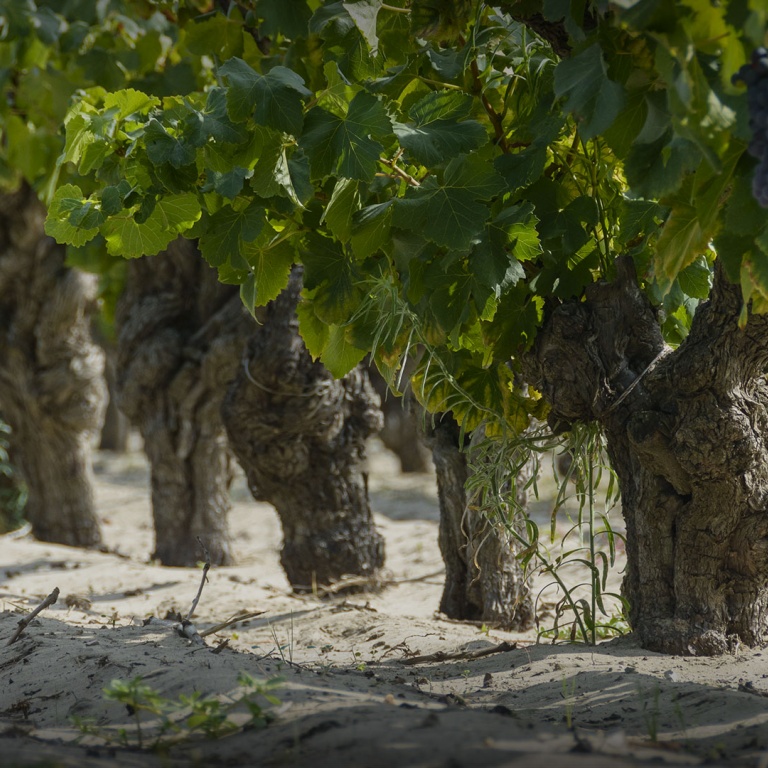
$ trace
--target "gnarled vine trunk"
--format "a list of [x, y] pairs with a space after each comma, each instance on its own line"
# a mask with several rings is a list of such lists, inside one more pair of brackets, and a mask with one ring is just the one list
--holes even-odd
[[528, 374], [552, 405], [550, 424], [561, 431], [574, 421], [600, 420], [605, 430], [610, 460], [619, 477], [627, 534], [627, 568], [623, 588], [630, 605], [630, 623], [645, 648], [669, 653], [711, 655], [723, 653], [737, 641], [754, 646], [768, 641], [768, 386], [764, 377], [768, 360], [768, 316], [751, 316], [740, 329], [741, 294], [717, 266], [710, 300], [698, 307], [689, 336], [676, 351], [665, 348], [653, 310], [639, 290], [630, 258], [621, 258], [616, 282], [595, 284], [588, 289], [586, 302], [564, 304], [552, 312], [527, 363]]
[[420, 416], [416, 411], [420, 409], [413, 400], [412, 392], [407, 391], [403, 396], [396, 396], [390, 392], [387, 383], [374, 365], [369, 365], [368, 370], [372, 386], [379, 396], [383, 417], [383, 426], [378, 434], [383, 444], [399, 458], [402, 473], [426, 472], [430, 459], [429, 451], [422, 440], [422, 429], [419, 422]]
[[[450, 414], [442, 414], [427, 434], [436, 470], [440, 508], [439, 543], [446, 568], [445, 583], [439, 610], [450, 618], [482, 622], [504, 629], [526, 630], [532, 626], [534, 618], [533, 604], [516, 553], [515, 540], [504, 527], [491, 520], [468, 499], [465, 487], [470, 475], [466, 455], [460, 448], [460, 429]], [[517, 502], [524, 508], [526, 492], [520, 489]]]
[[108, 399], [100, 435], [99, 450], [123, 453], [127, 451], [130, 431], [130, 422], [118, 405], [116, 364], [117, 352], [114, 344], [102, 338], [99, 341], [105, 353], [105, 377], [108, 393]]
[[90, 317], [95, 308], [97, 277], [65, 267], [65, 249], [44, 234], [45, 211], [33, 191], [25, 184], [17, 192], [0, 196], [0, 410], [12, 429], [13, 457], [29, 489], [25, 516], [32, 523], [34, 535], [41, 540], [86, 547], [100, 545], [101, 537], [93, 501], [90, 440], [101, 423], [106, 394], [103, 378], [104, 354], [91, 338]]
[[231, 445], [245, 471], [254, 498], [274, 504], [281, 519], [284, 538], [281, 562], [295, 590], [310, 590], [315, 585], [328, 585], [346, 575], [373, 576], [384, 563], [384, 541], [375, 528], [369, 504], [365, 466], [365, 439], [381, 427], [379, 400], [361, 366], [338, 382], [319, 362], [313, 362], [299, 334], [295, 311], [301, 288], [301, 271], [295, 267], [288, 288], [268, 306], [264, 324], [251, 336], [242, 365], [225, 398], [223, 412]]
[[204, 263], [193, 243], [179, 238], [161, 256], [130, 261], [125, 291], [118, 305], [116, 319], [118, 342], [117, 378], [119, 406], [140, 430], [151, 467], [151, 491], [155, 532], [155, 549], [153, 556], [165, 565], [192, 566], [202, 557], [197, 537], [205, 543], [214, 564], [228, 564], [232, 558], [227, 516], [230, 506], [231, 461], [220, 413], [221, 400], [241, 358], [243, 346], [254, 324], [242, 305], [236, 288], [219, 284], [214, 271]]

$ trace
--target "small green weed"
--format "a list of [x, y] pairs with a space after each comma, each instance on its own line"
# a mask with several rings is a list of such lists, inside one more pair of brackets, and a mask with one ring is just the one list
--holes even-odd
[[244, 691], [235, 697], [224, 700], [215, 697], [203, 698], [200, 692], [179, 696], [178, 700], [167, 699], [137, 676], [130, 680], [113, 680], [104, 690], [104, 698], [124, 704], [134, 723], [134, 729], [100, 727], [82, 718], [73, 718], [74, 724], [80, 729], [82, 736], [95, 736], [109, 743], [117, 743], [125, 747], [147, 748], [160, 751], [198, 736], [208, 739], [218, 739], [243, 729], [265, 727], [274, 716], [264, 705], [279, 706], [281, 702], [273, 693], [284, 681], [277, 677], [266, 680], [257, 680], [247, 673], [239, 673], [238, 683]]
[[[551, 515], [549, 536], [544, 535], [521, 503], [527, 491], [538, 497], [537, 483], [544, 458], [562, 444], [562, 439], [551, 435], [546, 427], [533, 428], [519, 435], [486, 438], [471, 447], [467, 455], [470, 472], [466, 493], [489, 519], [505, 526], [519, 547], [518, 558], [527, 574], [540, 573], [549, 578], [541, 592], [554, 588], [561, 597], [554, 607], [554, 625], [539, 630], [540, 637], [594, 644], [602, 639], [622, 634], [629, 629], [625, 617], [628, 606], [621, 595], [607, 590], [608, 571], [616, 565], [617, 544], [624, 537], [611, 526], [610, 514], [620, 499], [615, 474], [605, 464], [603, 438], [597, 426], [577, 426], [569, 432], [567, 447], [573, 459], [567, 473], [558, 480], [558, 491]], [[575, 585], [565, 569], [575, 567], [587, 574]], [[569, 526], [566, 532], [558, 533], [557, 520], [567, 514]], [[605, 474], [608, 480], [602, 503], [595, 497]], [[577, 506], [575, 514], [565, 504], [574, 499]], [[618, 613], [613, 609], [616, 604], [622, 607]]]
[[658, 742], [658, 724], [660, 713], [660, 709], [659, 702], [661, 690], [657, 682], [651, 689], [645, 689], [639, 686], [637, 687], [638, 694], [642, 701], [643, 707], [643, 717], [648, 735], [652, 742]]
[[564, 716], [568, 730], [573, 730], [573, 713], [575, 700], [576, 680], [576, 675], [569, 680], [564, 676], [562, 683], [562, 697], [565, 703], [565, 712]]

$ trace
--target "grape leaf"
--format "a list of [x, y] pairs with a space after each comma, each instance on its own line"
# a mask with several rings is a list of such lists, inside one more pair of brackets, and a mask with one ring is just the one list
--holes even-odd
[[645, 144], [635, 143], [630, 151], [625, 162], [627, 180], [634, 194], [651, 199], [663, 197], [676, 191], [687, 174], [698, 166], [702, 160], [701, 152], [687, 139], [671, 137], [671, 130], [652, 143]]
[[210, 216], [205, 234], [201, 236], [199, 242], [201, 253], [211, 266], [219, 267], [228, 261], [235, 268], [249, 268], [242, 253], [243, 244], [256, 239], [265, 223], [265, 209], [254, 201], [243, 210], [236, 210], [230, 205], [225, 206]]
[[343, 7], [351, 17], [362, 35], [368, 44], [371, 52], [374, 56], [378, 51], [379, 41], [376, 30], [378, 13], [382, 5], [383, 0], [355, 0], [352, 2], [346, 2], [342, 3]]
[[555, 71], [554, 91], [558, 98], [565, 97], [564, 108], [568, 111], [574, 113], [580, 121], [579, 132], [584, 139], [591, 138], [607, 130], [621, 111], [624, 103], [624, 92], [621, 86], [608, 78], [602, 50], [598, 43], [594, 43], [575, 56], [561, 61]]
[[305, 0], [266, 0], [258, 0], [256, 9], [259, 15], [264, 21], [262, 28], [263, 32], [268, 35], [281, 34], [288, 38], [293, 39], [307, 36], [309, 20], [312, 13]]
[[203, 189], [204, 193], [213, 189], [225, 198], [232, 199], [236, 198], [240, 193], [244, 185], [245, 179], [251, 176], [252, 172], [244, 168], [236, 166], [230, 171], [226, 173], [219, 172], [208, 169], [207, 174], [208, 182]]
[[58, 188], [48, 208], [48, 213], [45, 225], [45, 233], [60, 242], [75, 246], [82, 246], [96, 236], [99, 232], [98, 225], [89, 228], [74, 224], [71, 220], [72, 213], [82, 210], [88, 202], [84, 197], [81, 189], [77, 185], [67, 184]]
[[691, 264], [677, 275], [677, 279], [682, 290], [687, 296], [702, 300], [708, 297], [712, 283], [712, 272], [705, 258], [700, 258]]
[[393, 123], [393, 129], [402, 147], [408, 150], [418, 162], [427, 165], [437, 165], [460, 154], [479, 148], [487, 139], [486, 130], [478, 121], [464, 119], [470, 114], [473, 99], [465, 93], [444, 90], [430, 93], [411, 107], [409, 114], [413, 123]]
[[341, 378], [351, 371], [365, 356], [366, 352], [360, 349], [350, 342], [350, 329], [331, 324], [327, 324], [318, 318], [309, 302], [304, 301], [299, 303], [297, 310], [299, 325], [299, 332], [309, 353], [315, 360], [319, 359], [335, 378]]
[[241, 143], [247, 140], [248, 134], [244, 125], [235, 123], [230, 119], [227, 108], [227, 93], [225, 88], [212, 88], [208, 95], [204, 111], [194, 113], [199, 121], [197, 131], [193, 131], [193, 142], [199, 147], [210, 137], [217, 142], [228, 143]]
[[256, 280], [253, 272], [249, 272], [246, 277], [240, 285], [240, 297], [243, 304], [254, 319], [256, 318], [255, 310], [257, 298]]
[[186, 25], [186, 43], [192, 53], [203, 55], [209, 55], [214, 54], [224, 61], [234, 56], [241, 56], [243, 52], [243, 23], [235, 17], [229, 17], [222, 14], [214, 14], [194, 23]]
[[160, 165], [168, 163], [175, 168], [181, 168], [194, 162], [195, 158], [195, 147], [190, 144], [185, 136], [172, 135], [158, 119], [152, 117], [146, 126], [144, 134], [147, 156], [154, 165]]
[[681, 271], [707, 250], [709, 238], [702, 230], [695, 206], [681, 204], [677, 204], [672, 209], [665, 223], [657, 242], [655, 258], [655, 270], [658, 277], [673, 281]]
[[367, 181], [373, 178], [383, 147], [379, 140], [392, 133], [392, 127], [385, 109], [378, 99], [362, 91], [353, 97], [346, 117], [339, 117], [320, 107], [312, 108], [305, 120], [304, 132], [300, 139], [300, 144], [309, 158], [312, 179], [321, 179], [331, 175], [336, 175], [355, 180]]
[[538, 256], [541, 251], [538, 234], [535, 227], [536, 218], [532, 213], [532, 206], [528, 204], [505, 208], [488, 225], [480, 241], [472, 250], [470, 256], [470, 268], [475, 280], [480, 287], [489, 289], [498, 298], [509, 288], [525, 277], [525, 273], [519, 259], [527, 260]]
[[230, 117], [236, 121], [242, 121], [253, 115], [258, 123], [280, 131], [296, 135], [301, 132], [303, 121], [303, 99], [313, 95], [306, 87], [302, 78], [291, 70], [281, 66], [276, 66], [263, 77], [242, 59], [232, 58], [220, 68], [220, 74], [228, 79], [227, 102]]
[[259, 237], [258, 242], [243, 243], [241, 253], [251, 269], [249, 274], [253, 276], [254, 284], [253, 306], [263, 306], [277, 297], [287, 285], [292, 267], [296, 257], [294, 247], [287, 241], [276, 242], [277, 234], [268, 224], [266, 228], [268, 240], [266, 244], [262, 243], [263, 238]]
[[137, 222], [132, 211], [126, 210], [109, 218], [100, 230], [106, 239], [108, 253], [126, 258], [138, 258], [145, 255], [153, 255], [164, 249], [179, 234], [190, 228], [201, 216], [200, 202], [195, 194], [177, 194], [167, 196], [157, 201], [153, 211], [143, 223]]
[[366, 350], [362, 350], [352, 344], [348, 338], [348, 328], [336, 325], [330, 325], [328, 329], [328, 338], [319, 359], [335, 378], [341, 378], [347, 374], [359, 364], [367, 354]]
[[314, 360], [319, 359], [323, 352], [326, 346], [330, 335], [329, 326], [318, 318], [310, 301], [300, 301], [297, 307], [296, 312], [299, 324], [299, 332], [303, 340], [308, 351]]
[[391, 226], [393, 201], [388, 201], [384, 203], [369, 206], [355, 213], [352, 218], [351, 245], [356, 257], [360, 260], [367, 258], [384, 246], [388, 239]]
[[306, 246], [302, 254], [302, 262], [305, 268], [304, 277], [305, 290], [313, 292], [313, 302], [317, 316], [323, 321], [329, 324], [336, 324], [346, 322], [359, 304], [360, 290], [355, 284], [352, 271], [352, 264], [339, 244], [328, 238], [313, 233], [306, 238]]
[[481, 201], [490, 199], [505, 189], [504, 181], [491, 166], [465, 156], [453, 160], [447, 166], [443, 184], [439, 183], [434, 176], [430, 177], [418, 188], [410, 188], [405, 197], [396, 201], [393, 216], [393, 224], [398, 227], [419, 231], [438, 245], [449, 246], [458, 250], [468, 250], [473, 238], [480, 234], [490, 213], [488, 206]]
[[342, 242], [346, 242], [350, 239], [352, 228], [352, 216], [360, 207], [359, 183], [348, 179], [342, 178], [337, 181], [331, 197], [323, 213], [321, 222], [325, 222], [335, 237]]
[[409, 115], [416, 125], [423, 126], [429, 125], [442, 120], [455, 121], [465, 119], [470, 116], [473, 104], [472, 96], [461, 91], [444, 89], [436, 91], [432, 91], [412, 105], [409, 110]]
[[303, 99], [313, 95], [305, 86], [303, 79], [293, 71], [281, 66], [273, 68], [263, 77], [258, 82], [255, 90], [256, 100], [255, 118], [257, 122], [280, 131], [295, 135], [300, 134], [303, 123]]

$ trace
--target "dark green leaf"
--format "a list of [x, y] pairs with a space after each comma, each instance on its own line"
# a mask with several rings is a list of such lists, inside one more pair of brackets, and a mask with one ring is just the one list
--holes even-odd
[[102, 191], [101, 198], [101, 207], [104, 214], [109, 216], [117, 213], [123, 208], [123, 197], [118, 186], [109, 186]]
[[325, 222], [332, 233], [340, 242], [346, 242], [350, 239], [352, 228], [352, 216], [360, 207], [360, 197], [358, 189], [359, 183], [343, 178], [338, 180], [334, 188], [331, 198], [326, 207], [321, 220]]
[[251, 176], [251, 172], [244, 168], [238, 167], [234, 167], [231, 171], [224, 173], [208, 170], [207, 175], [208, 179], [208, 183], [203, 189], [204, 193], [212, 189], [226, 198], [233, 199], [239, 195], [243, 188], [245, 179]]
[[262, 30], [266, 35], [273, 35], [280, 34], [290, 39], [294, 39], [307, 36], [309, 20], [312, 14], [306, 0], [262, 0], [258, 0], [256, 10], [259, 16], [263, 19]]
[[495, 165], [499, 173], [504, 177], [510, 190], [515, 191], [528, 186], [542, 176], [547, 160], [547, 147], [535, 144], [519, 153], [503, 155], [497, 159]]
[[389, 236], [392, 218], [393, 202], [389, 201], [367, 207], [353, 214], [351, 240], [351, 246], [357, 258], [362, 260], [372, 255], [386, 244]]
[[356, 180], [368, 181], [373, 178], [383, 147], [379, 140], [392, 133], [392, 127], [384, 107], [376, 98], [364, 92], [360, 92], [352, 100], [345, 118], [338, 117], [319, 107], [313, 108], [306, 117], [303, 135], [300, 139], [300, 144], [309, 158], [312, 178], [321, 179], [333, 174]]
[[242, 244], [241, 252], [250, 267], [250, 274], [254, 280], [254, 306], [263, 306], [277, 297], [287, 285], [292, 267], [296, 259], [295, 249], [289, 241], [280, 239], [279, 235], [267, 224], [265, 233], [254, 242]]
[[651, 199], [656, 199], [675, 192], [679, 187], [687, 173], [694, 170], [702, 160], [701, 153], [690, 141], [665, 134], [661, 139], [649, 144], [634, 144], [625, 162], [625, 169], [628, 183], [635, 195]]
[[147, 156], [152, 164], [159, 165], [168, 163], [175, 168], [180, 168], [195, 162], [195, 148], [187, 142], [186, 137], [173, 135], [155, 118], [151, 118], [146, 127], [144, 136], [145, 136]]
[[712, 282], [712, 272], [705, 258], [701, 258], [696, 261], [680, 272], [677, 277], [681, 289], [689, 297], [703, 300], [708, 297]]
[[208, 94], [205, 110], [200, 115], [201, 119], [199, 128], [201, 136], [200, 145], [208, 138], [213, 138], [216, 142], [231, 143], [241, 143], [248, 139], [248, 134], [244, 125], [236, 124], [230, 119], [227, 109], [227, 93], [226, 89], [218, 87], [212, 89]]
[[607, 70], [600, 45], [594, 43], [574, 57], [563, 59], [557, 67], [555, 73], [555, 93], [558, 98], [565, 97], [565, 109], [575, 114], [580, 122], [579, 131], [583, 138], [587, 139], [605, 131], [611, 126], [624, 105], [624, 91], [620, 85], [608, 79]]
[[244, 262], [242, 253], [243, 244], [256, 239], [265, 223], [265, 212], [262, 206], [253, 202], [243, 210], [235, 210], [229, 204], [210, 216], [206, 232], [199, 240], [201, 253], [211, 266], [218, 267], [228, 261], [235, 267]]
[[305, 86], [303, 79], [291, 70], [281, 66], [271, 68], [265, 77], [259, 79], [255, 90], [256, 98], [255, 118], [257, 122], [280, 131], [296, 135], [300, 134], [303, 123], [303, 99], [313, 95]]
[[229, 85], [226, 92], [226, 96], [229, 114], [233, 121], [241, 122], [246, 120], [253, 115], [255, 108], [259, 82], [263, 77], [243, 60], [235, 57], [228, 60], [219, 68], [219, 75], [227, 78]]
[[473, 158], [461, 157], [451, 161], [446, 170], [444, 182], [440, 184], [434, 177], [429, 177], [419, 188], [410, 188], [405, 198], [396, 201], [393, 219], [394, 226], [421, 232], [438, 245], [444, 245], [459, 250], [467, 250], [473, 239], [480, 234], [490, 213], [488, 206], [481, 201], [488, 200], [505, 189], [503, 181], [490, 164], [478, 162]]
[[191, 52], [200, 55], [217, 55], [223, 62], [235, 56], [241, 56], [243, 52], [243, 23], [238, 17], [230, 17], [218, 13], [210, 16], [196, 23], [186, 25], [186, 42]]
[[472, 99], [468, 95], [453, 91], [436, 91], [418, 101], [411, 109], [409, 114], [415, 122], [406, 124], [394, 123], [394, 131], [403, 147], [409, 151], [418, 162], [427, 165], [437, 165], [458, 155], [478, 148], [488, 140], [485, 128], [477, 121], [465, 119], [471, 109]]
[[621, 228], [619, 236], [619, 242], [626, 245], [636, 238], [652, 233], [659, 229], [659, 221], [665, 216], [666, 212], [664, 208], [653, 201], [624, 199], [621, 203]]
[[340, 324], [347, 321], [359, 304], [360, 290], [355, 286], [350, 261], [339, 244], [325, 237], [313, 233], [306, 239], [306, 246], [301, 258], [305, 268], [304, 283], [305, 289], [314, 293], [315, 312], [320, 319], [329, 324]]

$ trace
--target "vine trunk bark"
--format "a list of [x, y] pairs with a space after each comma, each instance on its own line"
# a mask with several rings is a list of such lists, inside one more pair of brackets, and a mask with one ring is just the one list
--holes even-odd
[[419, 473], [428, 471], [430, 453], [424, 444], [422, 437], [423, 431], [419, 422], [422, 412], [414, 401], [412, 394], [408, 391], [400, 397], [391, 393], [384, 378], [372, 363], [367, 369], [374, 389], [380, 398], [383, 417], [383, 426], [379, 433], [379, 437], [386, 447], [396, 455], [400, 462], [401, 471], [405, 473]]
[[150, 259], [133, 260], [129, 264], [125, 291], [117, 306], [116, 321], [118, 341], [117, 382], [119, 406], [141, 432], [151, 468], [151, 491], [156, 545], [152, 556], [167, 566], [193, 566], [202, 556], [197, 537], [207, 546], [213, 564], [227, 564], [233, 560], [226, 516], [230, 508], [231, 459], [220, 411], [223, 395], [238, 366], [244, 344], [255, 323], [245, 310], [235, 288], [218, 283], [215, 271], [206, 265], [192, 242], [181, 239], [174, 241], [164, 253]]
[[108, 393], [107, 404], [100, 436], [99, 450], [124, 453], [128, 450], [128, 445], [130, 433], [130, 423], [123, 411], [118, 407], [116, 362], [117, 354], [115, 345], [102, 337], [98, 339], [105, 354], [105, 377]]
[[768, 641], [768, 386], [764, 376], [768, 362], [768, 317], [750, 314], [740, 328], [741, 294], [717, 266], [710, 300], [698, 307], [688, 338], [674, 351], [664, 345], [654, 311], [638, 287], [632, 260], [620, 258], [615, 282], [591, 285], [584, 302], [564, 304], [551, 313], [527, 362], [527, 374], [553, 406], [549, 419], [554, 431], [565, 431], [572, 422], [599, 420], [605, 430], [611, 463], [619, 477], [627, 535], [627, 565], [623, 588], [630, 605], [629, 622], [646, 649], [677, 654], [720, 655], [739, 641], [753, 647]]
[[104, 355], [91, 337], [90, 316], [96, 307], [97, 278], [65, 266], [65, 249], [44, 234], [45, 211], [31, 188], [24, 184], [16, 193], [0, 195], [0, 410], [12, 429], [11, 441], [14, 459], [28, 489], [26, 515], [38, 539], [75, 546], [94, 547], [102, 542], [93, 500], [90, 440], [95, 430], [100, 427], [106, 395], [103, 377]]
[[382, 427], [379, 400], [361, 366], [338, 382], [319, 362], [313, 362], [298, 332], [296, 309], [301, 288], [301, 271], [295, 268], [287, 289], [267, 307], [265, 322], [250, 338], [243, 363], [224, 400], [223, 413], [231, 445], [245, 471], [253, 497], [274, 504], [281, 519], [284, 539], [280, 560], [295, 591], [310, 590], [319, 585], [329, 585], [347, 576], [374, 577], [384, 561], [384, 542], [375, 528], [369, 504], [365, 460], [365, 439]]
[[[449, 414], [442, 414], [427, 434], [427, 441], [431, 447], [437, 478], [440, 509], [439, 544], [446, 568], [445, 583], [439, 610], [450, 618], [480, 622], [503, 629], [526, 630], [534, 623], [533, 604], [517, 556], [517, 548], [513, 538], [503, 526], [489, 519], [467, 496], [466, 486], [471, 474], [466, 455], [461, 449], [459, 426]], [[523, 508], [526, 503], [526, 492], [519, 489], [517, 501]]]

